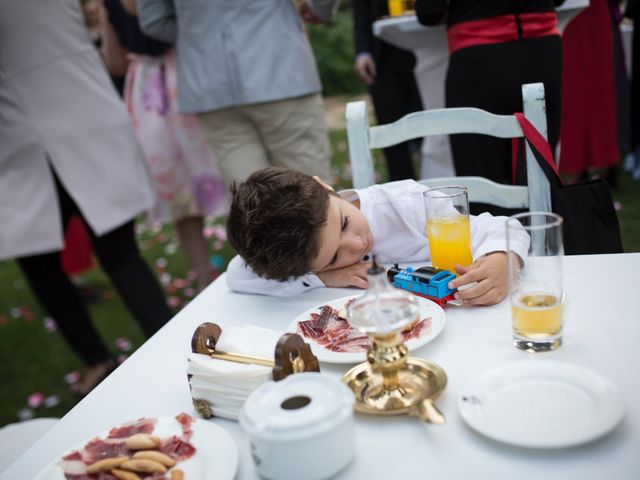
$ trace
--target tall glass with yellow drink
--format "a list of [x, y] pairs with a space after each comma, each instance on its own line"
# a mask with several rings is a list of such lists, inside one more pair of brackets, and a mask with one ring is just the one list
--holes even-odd
[[392, 17], [411, 14], [415, 12], [414, 8], [415, 2], [414, 0], [387, 0], [389, 15]]
[[466, 266], [472, 263], [468, 198], [466, 188], [457, 186], [448, 186], [430, 189], [424, 193], [427, 222], [426, 228], [429, 241], [432, 264], [437, 268], [448, 270], [455, 273], [455, 264]]
[[[509, 283], [512, 311], [513, 333], [513, 342], [516, 347], [528, 351], [536, 352], [557, 349], [562, 343], [564, 296], [562, 266], [563, 253], [562, 232], [562, 217], [550, 212], [528, 212], [510, 217], [506, 223], [507, 245], [509, 258]], [[521, 240], [523, 231], [529, 235], [529, 243], [527, 258], [521, 259], [515, 253], [515, 247]]]
[[388, 5], [389, 15], [393, 17], [403, 15], [404, 11], [404, 1], [402, 0], [388, 0]]

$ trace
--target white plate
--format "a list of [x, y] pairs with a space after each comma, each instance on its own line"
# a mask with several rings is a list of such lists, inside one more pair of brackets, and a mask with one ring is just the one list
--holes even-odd
[[463, 389], [457, 403], [463, 419], [475, 430], [493, 439], [514, 445], [537, 448], [553, 448], [573, 446], [593, 440], [607, 433], [617, 425], [624, 413], [624, 403], [619, 389], [610, 381], [592, 370], [581, 366], [546, 360], [533, 359], [528, 361], [515, 362], [502, 365], [475, 378]]
[[[194, 419], [192, 426], [193, 434], [189, 442], [197, 449], [194, 456], [177, 464], [176, 468], [183, 470], [185, 479], [194, 480], [208, 480], [212, 478], [219, 480], [232, 480], [237, 470], [238, 462], [238, 451], [235, 443], [231, 435], [218, 425], [205, 420]], [[93, 436], [62, 455], [42, 470], [35, 480], [66, 480], [61, 465], [62, 457], [72, 450], [81, 450], [86, 443], [97, 436], [101, 438], [106, 438], [109, 431]], [[173, 417], [159, 417], [153, 434], [162, 437], [176, 435], [180, 436], [182, 432], [180, 425]], [[211, 472], [215, 472], [215, 476], [212, 476]]]
[[[423, 346], [431, 341], [439, 335], [445, 326], [445, 314], [442, 308], [432, 301], [422, 297], [416, 296], [420, 311], [420, 319], [427, 317], [431, 317], [431, 324], [430, 328], [424, 331], [421, 337], [412, 339], [406, 342], [407, 348], [411, 351]], [[314, 354], [320, 362], [351, 364], [366, 361], [366, 352], [335, 352], [327, 349], [307, 337], [303, 337], [306, 342], [309, 343]], [[314, 307], [304, 312], [296, 317], [287, 328], [287, 332], [297, 332], [297, 322], [309, 320], [312, 313], [319, 313], [320, 309], [325, 305], [329, 305], [335, 309], [341, 310], [347, 301], [358, 296], [350, 295]]]

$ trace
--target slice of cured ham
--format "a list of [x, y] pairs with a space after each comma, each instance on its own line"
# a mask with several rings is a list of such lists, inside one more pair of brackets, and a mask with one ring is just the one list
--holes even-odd
[[[328, 304], [321, 307], [319, 313], [312, 313], [310, 319], [298, 322], [297, 333], [333, 352], [352, 353], [368, 351], [369, 339], [367, 335], [362, 333], [350, 325], [344, 316], [345, 309], [354, 299], [350, 299], [341, 310], [333, 308]], [[402, 332], [403, 341], [419, 338], [429, 330], [432, 318], [428, 317], [417, 322], [409, 331]]]
[[137, 420], [129, 422], [118, 427], [111, 429], [107, 438], [127, 438], [138, 433], [151, 433], [155, 429], [156, 419], [141, 418]]

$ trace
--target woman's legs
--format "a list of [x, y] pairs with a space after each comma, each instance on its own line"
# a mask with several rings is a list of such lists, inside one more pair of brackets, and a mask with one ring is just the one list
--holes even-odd
[[[76, 289], [62, 269], [60, 252], [18, 258], [17, 261], [31, 287], [34, 294], [47, 313], [53, 317], [72, 350], [78, 354], [87, 366], [80, 381], [75, 389], [78, 394], [86, 394], [115, 366], [115, 362], [94, 326], [87, 310]], [[105, 271], [147, 336], [154, 333], [171, 318], [171, 313], [165, 301], [163, 293], [148, 266], [140, 256], [135, 242], [133, 220], [98, 238], [89, 228], [93, 245]], [[63, 230], [72, 214], [82, 215], [77, 206], [54, 175], [62, 216]]]
[[92, 239], [96, 253], [104, 270], [107, 274], [126, 305], [138, 322], [145, 334], [149, 337], [162, 327], [172, 316], [171, 312], [166, 303], [164, 295], [155, 277], [147, 264], [140, 255], [136, 242], [134, 232], [134, 221], [131, 221], [99, 237], [91, 232]]
[[[77, 394], [84, 395], [90, 391], [115, 367], [116, 363], [92, 322], [88, 311], [76, 288], [62, 268], [60, 252], [49, 253], [19, 258], [16, 260], [32, 290], [34, 295], [44, 309], [56, 322], [63, 336], [70, 347], [82, 360], [86, 366], [80, 381], [72, 387]], [[79, 213], [78, 208], [54, 175], [64, 230], [71, 216]]]
[[31, 256], [16, 259], [34, 294], [44, 309], [56, 322], [65, 339], [74, 352], [89, 366], [94, 366], [104, 363], [112, 357], [92, 323], [88, 312], [76, 289], [62, 269], [59, 252]]

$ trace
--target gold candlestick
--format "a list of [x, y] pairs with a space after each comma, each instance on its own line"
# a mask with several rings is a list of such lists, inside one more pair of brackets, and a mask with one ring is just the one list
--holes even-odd
[[399, 332], [381, 335], [371, 334], [371, 346], [368, 352], [367, 361], [354, 367], [343, 376], [342, 380], [354, 393], [356, 401], [355, 410], [361, 413], [384, 416], [405, 414], [417, 416], [427, 423], [445, 424], [445, 417], [437, 408], [434, 402], [446, 386], [447, 376], [443, 369], [435, 363], [408, 356], [407, 346], [401, 342]]
[[369, 333], [370, 345], [367, 355], [367, 361], [354, 367], [343, 376], [342, 381], [355, 393], [355, 410], [362, 413], [377, 415], [396, 415], [405, 414], [417, 416], [426, 422], [440, 424], [445, 423], [445, 418], [435, 405], [434, 401], [446, 387], [447, 377], [443, 369], [434, 363], [416, 358], [409, 357], [407, 347], [402, 341], [400, 333], [405, 325], [417, 320], [417, 309], [414, 298], [389, 287], [383, 269], [375, 265], [368, 273], [370, 290], [362, 297], [351, 304], [348, 309], [349, 322]]

